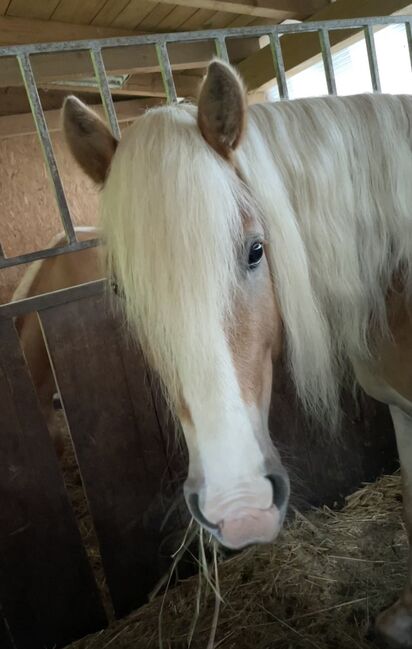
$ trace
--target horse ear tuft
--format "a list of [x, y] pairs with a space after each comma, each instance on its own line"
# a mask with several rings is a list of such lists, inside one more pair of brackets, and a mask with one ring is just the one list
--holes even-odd
[[106, 125], [95, 112], [74, 96], [68, 96], [64, 102], [62, 112], [63, 129], [70, 149], [75, 159], [86, 173], [98, 184], [103, 184], [107, 175], [110, 165], [118, 143]]
[[245, 128], [246, 114], [246, 92], [243, 84], [239, 76], [232, 66], [219, 60], [215, 60], [210, 63], [206, 77], [201, 87], [198, 104], [198, 124], [204, 138], [219, 154], [228, 159], [239, 144]]

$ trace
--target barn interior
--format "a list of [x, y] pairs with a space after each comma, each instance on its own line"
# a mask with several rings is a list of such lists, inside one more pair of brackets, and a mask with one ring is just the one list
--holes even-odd
[[[154, 647], [206, 649], [308, 649], [373, 649], [377, 639], [370, 634], [371, 620], [402, 589], [407, 552], [407, 537], [402, 519], [401, 488], [397, 459], [391, 423], [386, 408], [363, 396], [346, 395], [345, 443], [338, 453], [334, 442], [305, 440], [300, 458], [292, 457], [310, 428], [297, 406], [289, 380], [281, 372], [274, 387], [271, 416], [285, 454], [291, 449], [291, 470], [297, 485], [290, 523], [277, 547], [248, 550], [242, 555], [226, 555], [203, 537], [205, 550], [199, 550], [199, 534], [190, 528], [186, 536], [186, 519], [179, 507], [168, 522], [166, 543], [161, 550], [161, 577], [156, 587], [151, 583], [152, 602], [141, 607], [146, 582], [136, 588], [137, 598], [131, 593], [140, 573], [132, 572], [127, 584], [120, 583], [130, 554], [141, 552], [140, 572], [145, 561], [155, 561], [152, 547], [126, 548], [123, 569], [116, 575], [115, 547], [107, 549], [112, 537], [106, 520], [99, 528], [89, 507], [99, 497], [93, 486], [94, 475], [78, 470], [83, 459], [80, 436], [98, 409], [91, 386], [102, 367], [85, 363], [85, 352], [101, 357], [107, 353], [107, 382], [99, 402], [108, 402], [114, 394], [123, 399], [121, 380], [126, 384], [144, 370], [140, 357], [137, 370], [130, 362], [127, 341], [107, 351], [107, 341], [120, 324], [107, 317], [100, 293], [76, 309], [61, 301], [59, 317], [45, 313], [44, 326], [48, 332], [50, 349], [64, 349], [54, 363], [61, 376], [61, 390], [66, 390], [65, 417], [58, 410], [53, 425], [63, 434], [65, 451], [58, 463], [97, 587], [89, 617], [96, 632], [84, 638], [84, 626], [67, 623], [67, 629], [50, 619], [51, 631], [43, 645], [39, 634], [30, 648], [64, 646], [71, 649], [148, 649]], [[412, 14], [412, 5], [406, 0], [41, 0], [0, 0], [0, 48], [17, 45], [51, 43], [151, 34], [200, 31]], [[6, 258], [44, 249], [63, 227], [21, 74], [16, 61], [0, 56], [0, 244]], [[31, 57], [38, 90], [73, 223], [77, 226], [97, 226], [99, 191], [77, 166], [67, 148], [61, 127], [60, 110], [65, 97], [73, 93], [104, 117], [104, 109], [88, 52], [38, 53]], [[102, 51], [110, 89], [121, 131], [149, 108], [168, 101], [154, 46], [142, 45]], [[266, 36], [228, 39], [228, 56], [244, 79], [250, 103], [268, 100], [276, 84], [272, 52]], [[168, 49], [178, 99], [195, 101], [208, 63], [215, 53], [213, 41], [176, 43]], [[317, 33], [282, 35], [282, 50], [287, 80], [322, 61], [322, 47]], [[156, 400], [139, 374], [138, 386], [127, 395], [124, 410], [138, 421]], [[7, 305], [28, 267], [26, 263], [0, 269], [0, 305]], [[9, 642], [1, 600], [13, 579], [7, 571], [6, 587], [0, 586], [0, 649], [30, 649], [25, 631]], [[342, 29], [329, 34], [333, 55], [365, 39], [361, 29]], [[29, 579], [41, 581], [43, 591], [60, 560], [51, 559], [51, 567], [34, 567]], [[171, 506], [176, 489], [147, 516], [151, 521]], [[171, 431], [171, 422], [157, 421], [151, 412], [143, 426]], [[32, 618], [23, 607], [37, 598], [35, 588], [30, 596], [22, 595], [21, 619]], [[318, 461], [325, 467], [323, 476], [308, 476], [309, 467]], [[173, 465], [173, 480], [179, 485], [183, 471], [180, 458]], [[144, 392], [146, 400], [138, 413], [130, 404]], [[0, 552], [12, 554], [0, 531]], [[75, 382], [82, 391], [82, 407], [78, 407], [78, 396], [71, 386]], [[23, 566], [35, 564], [27, 545]], [[24, 590], [27, 577], [21, 572], [15, 582]], [[38, 611], [44, 612], [50, 601], [39, 598]], [[190, 548], [181, 561], [180, 543]], [[75, 340], [77, 347], [67, 350], [66, 340]], [[76, 368], [64, 371], [69, 356]], [[167, 419], [164, 403], [155, 410]], [[124, 416], [113, 406], [112, 418]], [[113, 473], [121, 482], [122, 470], [118, 468]], [[104, 615], [95, 603], [103, 600]], [[37, 543], [46, 543], [47, 536], [39, 536]], [[102, 463], [101, 470], [110, 471], [109, 464]], [[0, 336], [0, 346], [11, 341]]]

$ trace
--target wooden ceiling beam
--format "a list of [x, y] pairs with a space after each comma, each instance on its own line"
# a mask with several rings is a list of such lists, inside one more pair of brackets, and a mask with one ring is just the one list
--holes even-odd
[[[315, 14], [309, 19], [315, 21], [334, 20], [348, 18], [368, 17], [389, 15], [406, 10], [412, 0], [337, 0]], [[321, 51], [318, 33], [304, 33], [297, 36], [293, 34], [282, 36], [281, 43], [284, 62], [286, 71], [299, 70], [302, 66], [306, 67], [319, 57]], [[270, 47], [266, 46], [241, 62], [237, 67], [249, 90], [254, 90], [275, 79], [275, 74], [272, 55]], [[330, 31], [330, 45], [343, 47], [350, 39], [348, 35], [348, 30]], [[352, 30], [353, 34], [359, 33], [359, 30]]]
[[309, 16], [321, 7], [326, 5], [327, 0], [160, 0], [160, 3], [200, 9], [212, 10], [216, 11], [271, 19], [278, 22], [286, 18], [294, 17], [297, 18], [305, 18]]
[[[121, 90], [121, 94], [131, 94], [139, 96], [166, 97], [166, 95], [162, 79], [158, 73], [153, 75], [132, 75]], [[189, 98], [193, 98], [197, 96], [199, 87], [202, 79], [201, 75], [174, 74], [174, 81], [177, 94], [180, 97]]]
[[[1, 116], [0, 119], [0, 139], [26, 135], [30, 135], [36, 133], [35, 127], [31, 113], [24, 113], [26, 114]], [[118, 120], [120, 124], [132, 121], [149, 107], [158, 104], [158, 100], [149, 99], [145, 100], [141, 99], [133, 99], [131, 100], [115, 102], [115, 107]], [[46, 121], [50, 132], [61, 131], [61, 109], [55, 109], [45, 112]], [[104, 117], [104, 112], [101, 104], [91, 106], [97, 113]]]
[[66, 41], [75, 40], [106, 38], [121, 36], [135, 35], [139, 32], [118, 28], [103, 27], [92, 25], [76, 24], [54, 21], [5, 16], [0, 16], [0, 46]]
[[[151, 97], [164, 98], [166, 97], [164, 86], [160, 74], [152, 73], [154, 74], [136, 75], [132, 75], [122, 87], [112, 89], [112, 95], [117, 96]], [[198, 90], [202, 77], [194, 75], [174, 74], [175, 85], [178, 96], [189, 98], [193, 98], [197, 96]], [[45, 89], [57, 89], [76, 94], [85, 92], [96, 93], [96, 88], [89, 86], [80, 85], [76, 86], [75, 82], [71, 84], [54, 84], [51, 82], [41, 86]]]

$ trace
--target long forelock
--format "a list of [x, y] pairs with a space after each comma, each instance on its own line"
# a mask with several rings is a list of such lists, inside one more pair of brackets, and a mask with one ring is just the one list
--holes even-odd
[[119, 145], [102, 196], [102, 217], [109, 271], [115, 275], [123, 292], [127, 319], [145, 354], [160, 376], [172, 405], [180, 397], [182, 384], [197, 382], [199, 389], [219, 390], [213, 376], [219, 340], [224, 336], [224, 321], [230, 318], [233, 293], [237, 285], [237, 257], [242, 229], [241, 215], [242, 202], [246, 200], [235, 174], [202, 139], [197, 127], [194, 109], [188, 105], [151, 110], [136, 121]]

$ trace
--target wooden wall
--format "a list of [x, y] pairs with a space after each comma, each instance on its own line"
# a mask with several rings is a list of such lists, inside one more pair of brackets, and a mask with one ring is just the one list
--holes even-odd
[[[63, 230], [52, 188], [47, 173], [37, 135], [25, 135], [0, 140], [0, 241], [6, 256], [25, 253], [46, 247], [53, 236]], [[98, 189], [77, 166], [71, 156], [61, 132], [55, 132], [50, 135], [75, 225], [95, 225], [97, 221]], [[0, 303], [8, 302], [25, 269], [25, 265], [0, 271]]]
[[[186, 461], [154, 378], [148, 374], [140, 351], [127, 337], [122, 316], [108, 303], [104, 285], [98, 283], [41, 298], [39, 315], [57, 382], [100, 550], [105, 577], [115, 615], [120, 618], [145, 602], [151, 589], [167, 571], [173, 552], [181, 541], [189, 516], [182, 498], [181, 480], [186, 475]], [[12, 322], [17, 306], [0, 307], [0, 431], [0, 512], [0, 649], [54, 649], [106, 626], [105, 615], [64, 488], [64, 484]], [[364, 481], [372, 481], [383, 471], [392, 471], [397, 465], [393, 431], [387, 408], [365, 397], [356, 402], [346, 394], [341, 436], [333, 437], [307, 421], [298, 407], [295, 392], [281, 363], [275, 367], [269, 430], [291, 475], [292, 503], [300, 510], [315, 505], [335, 506]], [[3, 617], [8, 629], [2, 629]]]

